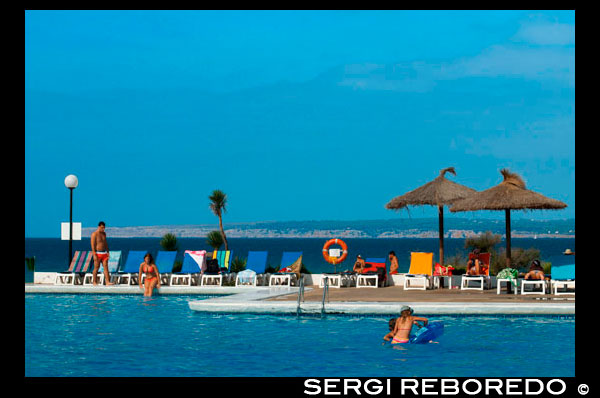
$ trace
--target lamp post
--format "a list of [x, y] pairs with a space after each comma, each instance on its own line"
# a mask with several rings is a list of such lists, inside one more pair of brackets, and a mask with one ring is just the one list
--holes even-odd
[[72, 256], [72, 238], [73, 232], [72, 211], [73, 195], [73, 191], [78, 185], [78, 180], [76, 176], [71, 174], [66, 177], [64, 181], [65, 186], [69, 189], [70, 193], [70, 208], [69, 231], [69, 255], [68, 262], [70, 263]]

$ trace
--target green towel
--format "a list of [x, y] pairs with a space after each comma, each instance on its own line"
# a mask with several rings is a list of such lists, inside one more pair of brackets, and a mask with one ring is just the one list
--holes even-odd
[[518, 275], [518, 269], [506, 268], [497, 273], [497, 279], [509, 279], [512, 285], [516, 287], [516, 282]]

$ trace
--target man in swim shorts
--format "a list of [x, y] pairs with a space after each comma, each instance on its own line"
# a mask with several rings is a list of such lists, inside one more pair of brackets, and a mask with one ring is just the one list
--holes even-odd
[[106, 285], [114, 285], [110, 281], [110, 277], [108, 267], [109, 251], [105, 231], [105, 223], [101, 220], [98, 225], [98, 229], [91, 234], [91, 247], [94, 260], [93, 279], [93, 284], [95, 287], [98, 283], [97, 274], [101, 263], [103, 267]]

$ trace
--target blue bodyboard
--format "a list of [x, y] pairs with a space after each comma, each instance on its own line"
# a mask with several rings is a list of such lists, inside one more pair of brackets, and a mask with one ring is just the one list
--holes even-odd
[[414, 336], [411, 336], [409, 342], [412, 344], [424, 344], [436, 339], [443, 334], [444, 326], [443, 322], [439, 321], [434, 321], [429, 323], [417, 331]]

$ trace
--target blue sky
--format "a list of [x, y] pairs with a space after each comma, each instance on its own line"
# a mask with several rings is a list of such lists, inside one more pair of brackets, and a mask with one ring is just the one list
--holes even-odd
[[[499, 170], [506, 167], [523, 176], [528, 188], [568, 204], [562, 211], [514, 213], [513, 217], [544, 218], [572, 218], [575, 213], [575, 11], [135, 11], [25, 11], [25, 236], [59, 236], [60, 221], [68, 221], [68, 191], [63, 184], [64, 176], [75, 173], [81, 182], [75, 191], [74, 218], [88, 228], [103, 219], [110, 226], [214, 223], [207, 197], [215, 189], [223, 189], [230, 198], [224, 222], [279, 220], [349, 220], [409, 217], [383, 209], [386, 202], [435, 178], [443, 167], [455, 166], [458, 175], [453, 180], [481, 191], [502, 181]], [[411, 209], [411, 217], [437, 216], [434, 208]], [[448, 216], [504, 217], [502, 213], [488, 212], [453, 214]]]

